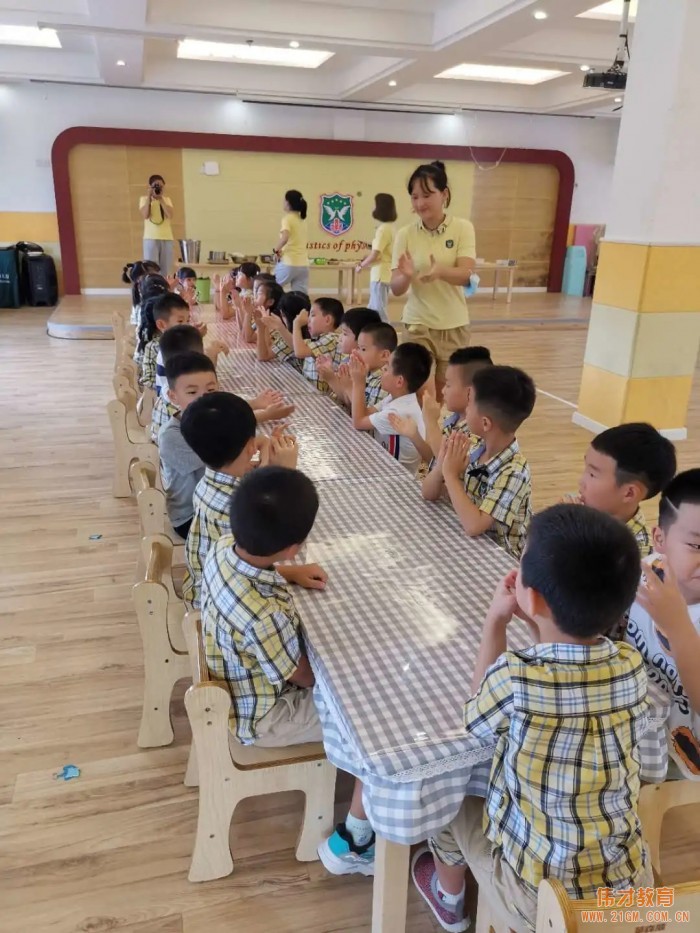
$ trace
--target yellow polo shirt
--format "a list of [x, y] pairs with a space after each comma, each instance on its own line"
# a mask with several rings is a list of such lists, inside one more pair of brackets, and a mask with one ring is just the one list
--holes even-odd
[[299, 213], [290, 211], [284, 214], [281, 225], [281, 232], [287, 231], [290, 237], [281, 252], [281, 261], [288, 266], [308, 266], [306, 221], [302, 219]]
[[[143, 239], [168, 240], [173, 240], [173, 233], [171, 224], [171, 220], [164, 216], [162, 223], [160, 222], [161, 218], [161, 213], [159, 203], [154, 200], [151, 204], [150, 217], [144, 220], [144, 224]], [[147, 204], [148, 196], [141, 196], [139, 204], [140, 209]], [[163, 196], [162, 201], [170, 208], [172, 208], [172, 202], [170, 198]]]
[[386, 284], [390, 283], [391, 277], [392, 254], [395, 229], [393, 223], [381, 223], [376, 229], [371, 249], [380, 253], [380, 258], [371, 268], [370, 281]]
[[[427, 230], [419, 219], [399, 230], [394, 243], [392, 269], [396, 269], [401, 255], [408, 250], [419, 274], [429, 269], [432, 255], [439, 265], [455, 266], [460, 258], [476, 259], [475, 233], [471, 221], [447, 215], [444, 223], [434, 231]], [[406, 324], [420, 324], [432, 329], [444, 330], [469, 325], [469, 316], [463, 287], [451, 285], [443, 281], [425, 283], [415, 280], [410, 286], [402, 320]]]

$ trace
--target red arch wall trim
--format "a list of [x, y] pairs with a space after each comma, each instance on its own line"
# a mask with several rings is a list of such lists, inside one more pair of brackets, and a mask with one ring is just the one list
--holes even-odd
[[455, 161], [503, 162], [552, 165], [559, 171], [560, 181], [555, 217], [548, 284], [548, 291], [559, 292], [561, 287], [570, 213], [574, 186], [574, 167], [569, 157], [559, 150], [507, 148], [471, 147], [377, 142], [228, 135], [203, 133], [92, 127], [72, 127], [59, 134], [52, 147], [52, 161], [65, 292], [69, 294], [80, 294], [80, 284], [69, 170], [69, 153], [78, 144], [109, 145], [124, 145], [171, 148], [190, 148], [302, 154], [412, 158], [418, 161], [438, 158]]

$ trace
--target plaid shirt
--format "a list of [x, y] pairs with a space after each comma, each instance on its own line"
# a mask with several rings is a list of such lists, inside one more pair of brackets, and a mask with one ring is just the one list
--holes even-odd
[[212, 677], [227, 683], [232, 699], [234, 723], [237, 737], [243, 744], [253, 744], [255, 737], [255, 725], [273, 707], [297, 668], [302, 657], [301, 620], [285, 581], [273, 568], [261, 569], [251, 566], [236, 555], [232, 536], [228, 535], [219, 540], [210, 551], [205, 563], [202, 584], [202, 616], [207, 664]]
[[472, 437], [465, 419], [460, 417], [459, 412], [453, 412], [444, 419], [441, 432], [443, 436], [449, 436], [456, 431], [464, 434], [468, 437]]
[[172, 417], [178, 413], [179, 409], [168, 400], [164, 393], [156, 398], [153, 407], [151, 419], [150, 432], [151, 438], [154, 443], [158, 444], [158, 435], [162, 426], [166, 424]]
[[279, 362], [288, 363], [292, 365], [297, 371], [301, 372], [302, 368], [302, 360], [296, 358], [293, 349], [283, 339], [277, 331], [270, 332], [270, 347], [276, 358]]
[[231, 534], [230, 519], [230, 508], [231, 498], [240, 483], [240, 478], [207, 468], [204, 475], [197, 485], [193, 497], [194, 515], [187, 538], [186, 547], [186, 559], [187, 569], [183, 586], [183, 599], [197, 609], [201, 608], [201, 584], [203, 567], [210, 549], [222, 536]]
[[494, 519], [494, 526], [487, 534], [501, 546], [515, 557], [520, 557], [524, 548], [527, 529], [531, 516], [531, 481], [528, 463], [520, 453], [516, 439], [504, 450], [485, 464], [477, 463], [485, 448], [484, 442], [477, 438], [470, 452], [470, 463], [465, 473], [464, 482], [465, 491], [480, 510]]
[[653, 550], [650, 537], [642, 511], [640, 507], [632, 518], [627, 522], [627, 526], [633, 534], [637, 542], [640, 552], [642, 558], [649, 556]]
[[155, 391], [156, 383], [156, 363], [159, 350], [159, 342], [157, 338], [153, 338], [145, 347], [141, 363], [141, 373], [140, 384], [145, 387], [153, 388]]
[[319, 378], [316, 366], [316, 357], [327, 355], [334, 359], [336, 358], [338, 342], [340, 338], [340, 332], [336, 330], [318, 337], [307, 339], [306, 344], [312, 355], [302, 359], [302, 373], [306, 379], [314, 383], [319, 391], [326, 393], [330, 391], [328, 384]]
[[387, 396], [387, 392], [382, 389], [381, 384], [383, 373], [382, 368], [368, 373], [365, 388], [365, 400], [367, 407], [377, 407], [380, 401]]
[[[647, 676], [639, 652], [627, 645], [602, 639], [595, 645], [539, 644], [523, 651], [507, 651], [489, 668], [477, 694], [466, 702], [463, 719], [468, 733], [482, 746], [496, 745], [485, 805], [484, 832], [533, 897], [542, 877], [558, 878], [572, 899], [593, 897], [599, 887], [630, 888], [645, 863], [641, 828], [636, 811], [640, 785], [640, 740], [647, 729], [652, 708], [647, 698]], [[448, 865], [465, 864], [449, 829], [430, 842], [439, 859]]]

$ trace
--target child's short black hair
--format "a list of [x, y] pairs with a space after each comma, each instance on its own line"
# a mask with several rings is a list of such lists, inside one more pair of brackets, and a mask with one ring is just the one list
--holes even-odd
[[381, 317], [377, 311], [364, 307], [356, 307], [345, 311], [340, 322], [349, 328], [357, 339], [360, 333], [368, 324], [381, 322]]
[[183, 266], [178, 269], [176, 274], [179, 281], [183, 281], [181, 280], [192, 278], [197, 279], [197, 273], [192, 267]]
[[262, 272], [258, 264], [254, 262], [244, 262], [236, 269], [236, 274], [240, 273], [251, 279], [255, 279]]
[[481, 346], [469, 346], [454, 351], [449, 358], [448, 364], [459, 369], [462, 382], [466, 386], [471, 386], [474, 373], [481, 369], [494, 364], [488, 348]]
[[392, 354], [391, 361], [392, 371], [395, 376], [403, 376], [410, 393], [416, 392], [429, 378], [433, 360], [432, 355], [426, 347], [416, 343], [406, 342], [398, 345]]
[[201, 334], [194, 326], [187, 324], [174, 326], [163, 333], [159, 343], [159, 347], [164, 363], [175, 354], [190, 351], [203, 353], [203, 340]]
[[590, 444], [594, 450], [612, 458], [616, 464], [616, 480], [619, 485], [636, 481], [643, 484], [647, 492], [645, 499], [653, 497], [663, 490], [676, 473], [676, 452], [673, 444], [648, 423], [628, 423], [608, 429], [595, 437]]
[[700, 505], [700, 468], [694, 468], [680, 473], [673, 478], [663, 490], [659, 506], [659, 526], [666, 532], [676, 521], [678, 514], [678, 509], [685, 503], [693, 505]]
[[240, 456], [246, 445], [256, 434], [256, 417], [249, 403], [236, 395], [225, 392], [214, 392], [205, 395], [196, 400], [181, 414], [181, 431], [186, 442], [209, 468], [217, 470], [233, 462]]
[[514, 432], [532, 412], [536, 399], [536, 390], [532, 378], [521, 370], [510, 366], [485, 366], [473, 374], [472, 381], [475, 404], [486, 415], [504, 432]]
[[398, 336], [394, 327], [386, 322], [380, 321], [377, 323], [366, 324], [360, 332], [370, 335], [375, 345], [381, 350], [388, 350], [393, 353], [398, 344]]
[[254, 557], [269, 557], [306, 540], [313, 526], [319, 506], [318, 494], [312, 481], [300, 471], [278, 466], [261, 467], [248, 474], [240, 484], [230, 513], [232, 533], [237, 544]]
[[184, 375], [207, 372], [215, 374], [216, 372], [215, 366], [211, 359], [202, 353], [191, 351], [187, 351], [174, 354], [169, 358], [165, 364], [165, 374], [170, 388], [174, 388], [177, 379]]
[[614, 628], [634, 601], [641, 573], [639, 549], [633, 535], [623, 523], [605, 513], [586, 506], [559, 503], [535, 515], [529, 527], [527, 545], [521, 561], [521, 578], [524, 585], [535, 590], [543, 597], [552, 613], [556, 626], [567, 635], [582, 638], [592, 638]]
[[320, 309], [323, 315], [333, 317], [334, 325], [336, 329], [340, 326], [344, 313], [344, 307], [341, 301], [335, 298], [328, 297], [315, 298], [313, 303]]
[[153, 305], [153, 317], [154, 321], [161, 320], [168, 320], [173, 313], [178, 310], [187, 310], [189, 313], [189, 306], [186, 300], [176, 293], [167, 292], [156, 299]]

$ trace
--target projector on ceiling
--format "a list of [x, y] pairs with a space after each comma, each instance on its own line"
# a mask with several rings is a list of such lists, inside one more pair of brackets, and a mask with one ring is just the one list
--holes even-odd
[[590, 71], [585, 74], [583, 83], [583, 87], [594, 88], [603, 88], [611, 90], [625, 90], [626, 86], [627, 76], [626, 72], [614, 68], [607, 71], [597, 72]]

